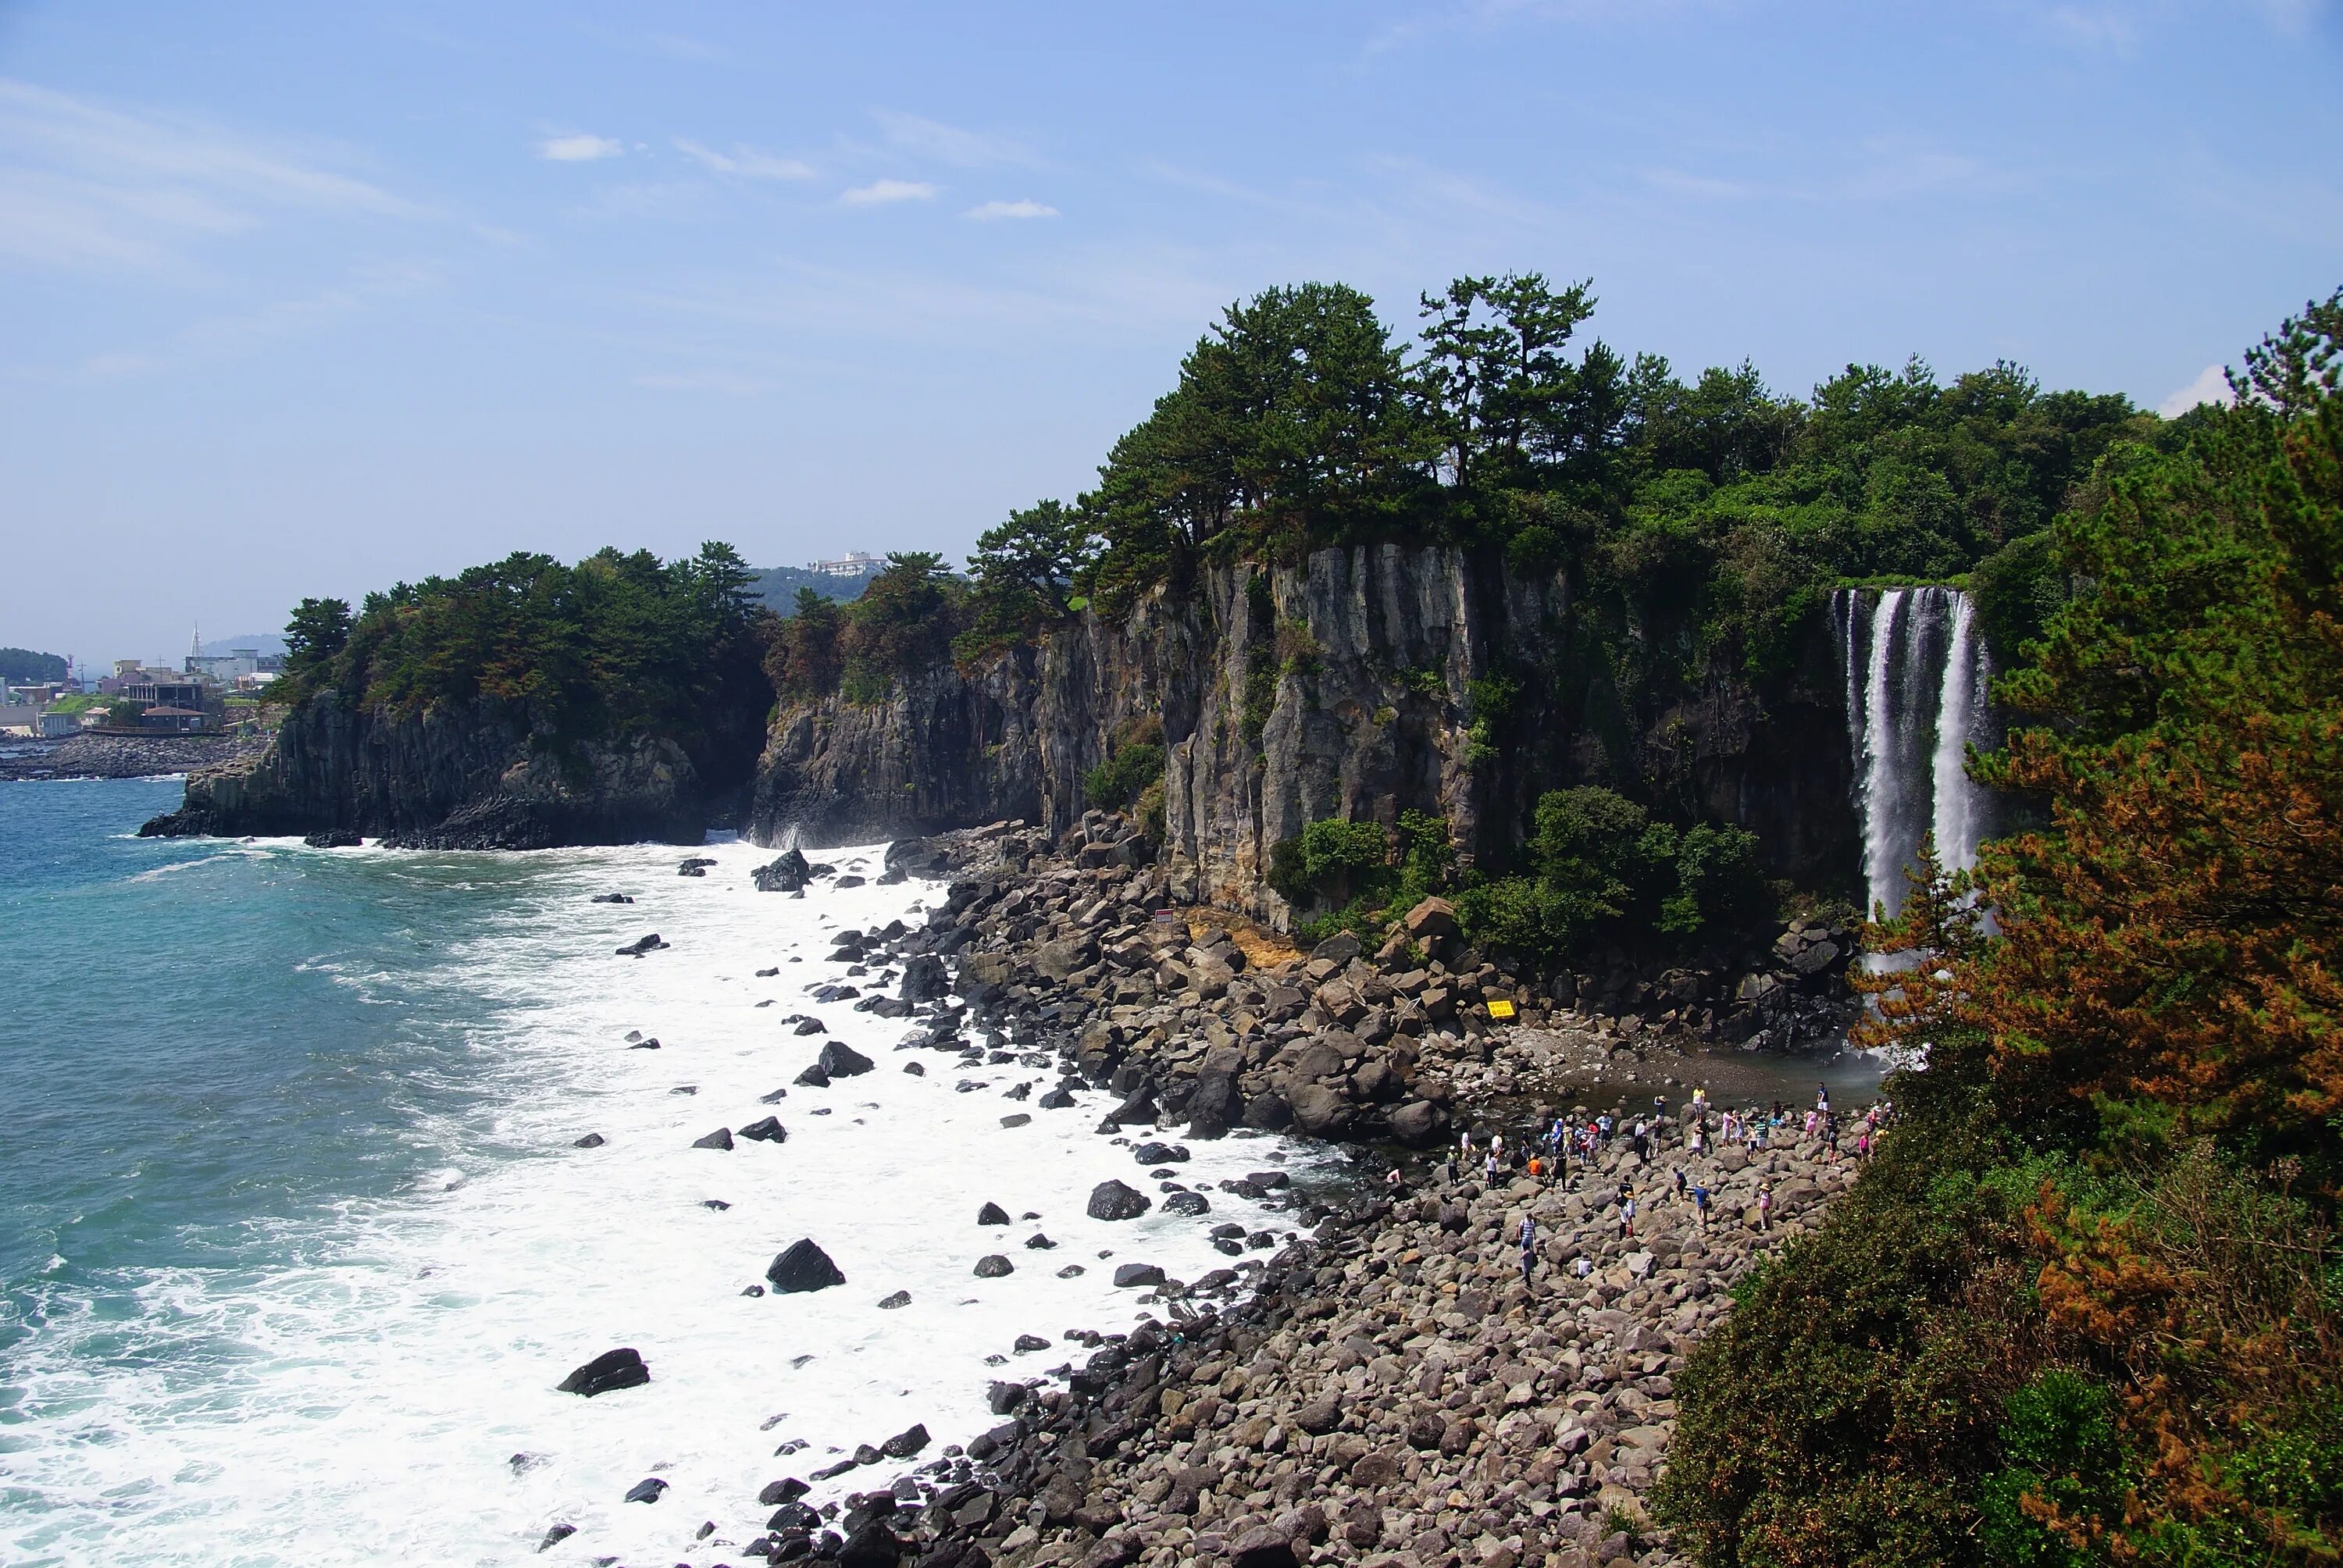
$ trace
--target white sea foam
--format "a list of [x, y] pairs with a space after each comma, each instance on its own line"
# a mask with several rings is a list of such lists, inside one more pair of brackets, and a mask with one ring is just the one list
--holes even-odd
[[[1144, 1309], [1110, 1282], [1116, 1262], [1149, 1261], [1189, 1280], [1223, 1262], [1206, 1230], [1228, 1218], [1282, 1231], [1291, 1220], [1211, 1188], [1277, 1155], [1304, 1181], [1337, 1169], [1325, 1151], [1268, 1139], [1199, 1143], [1181, 1180], [1211, 1194], [1211, 1216], [1099, 1223], [1081, 1212], [1090, 1187], [1111, 1175], [1150, 1188], [1126, 1146], [1093, 1133], [1105, 1096], [1003, 1129], [1012, 1085], [1049, 1086], [1051, 1070], [893, 1049], [907, 1025], [809, 1000], [836, 929], [884, 923], [935, 893], [931, 884], [820, 891], [803, 900], [753, 891], [747, 872], [763, 852], [727, 843], [704, 879], [677, 878], [672, 849], [554, 850], [492, 934], [449, 952], [429, 983], [463, 988], [484, 1004], [472, 1041], [496, 1090], [478, 1111], [417, 1122], [427, 1176], [408, 1197], [280, 1222], [266, 1271], [160, 1271], [143, 1286], [137, 1322], [103, 1322], [64, 1300], [15, 1355], [22, 1395], [3, 1441], [5, 1484], [29, 1503], [0, 1517], [0, 1555], [12, 1563], [317, 1563], [351, 1562], [734, 1561], [762, 1523], [758, 1488], [923, 1422], [940, 1449], [990, 1426], [984, 1386], [1083, 1355], [1064, 1331], [1128, 1329]], [[848, 1283], [810, 1295], [746, 1297], [772, 1255], [803, 1235], [828, 1250]], [[641, 1350], [653, 1382], [589, 1401], [553, 1391], [573, 1366], [618, 1344]], [[872, 1056], [877, 1070], [767, 1104], [829, 1038]], [[789, 1141], [696, 1151], [693, 1138], [772, 1113]], [[673, 946], [639, 960], [615, 957], [618, 943], [656, 930]], [[974, 1224], [984, 1201], [1041, 1216], [1001, 1230]], [[627, 1489], [654, 1474], [670, 1484], [657, 1504], [624, 1504]], [[1061, 1342], [990, 1368], [1028, 1331]], [[823, 1018], [829, 1035], [797, 1038], [783, 1020], [802, 1010]], [[991, 1251], [1011, 1258], [1014, 1274], [980, 1281], [972, 1265]], [[843, 869], [876, 872], [876, 852], [829, 851]], [[854, 1472], [822, 1492], [880, 1484], [893, 1470]], [[534, 1551], [557, 1522], [578, 1532], [543, 1560]], [[633, 906], [588, 905], [588, 894], [621, 887]], [[662, 1050], [627, 1050], [629, 1029], [659, 1038]], [[1022, 1246], [1038, 1231], [1060, 1243], [1052, 1251]], [[909, 1307], [877, 1309], [897, 1289]]]

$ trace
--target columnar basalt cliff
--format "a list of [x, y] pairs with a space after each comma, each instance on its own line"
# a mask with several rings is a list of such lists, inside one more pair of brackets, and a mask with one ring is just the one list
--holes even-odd
[[182, 809], [146, 823], [141, 834], [357, 834], [417, 849], [519, 849], [658, 839], [683, 843], [700, 842], [712, 814], [697, 772], [679, 747], [660, 738], [561, 744], [536, 727], [525, 707], [498, 702], [434, 706], [414, 714], [377, 713], [352, 708], [327, 690], [297, 708], [261, 753], [190, 776]]
[[1755, 829], [1776, 869], [1811, 886], [1854, 887], [1861, 857], [1839, 678], [1826, 618], [1818, 615], [1793, 670], [1762, 687], [1736, 671], [1713, 670], [1683, 699], [1662, 706], [1621, 695], [1596, 645], [1578, 626], [1566, 575], [1518, 576], [1495, 553], [1386, 544], [1316, 551], [1296, 566], [1210, 566], [1183, 591], [1158, 590], [1116, 619], [1086, 609], [1032, 647], [994, 655], [973, 670], [937, 669], [900, 682], [883, 704], [835, 697], [784, 705], [776, 714], [745, 829], [759, 842], [838, 843], [1025, 817], [1060, 832], [1081, 815], [1083, 776], [1108, 757], [1116, 732], [1139, 715], [1160, 715], [1166, 750], [1163, 855], [1175, 895], [1280, 920], [1288, 911], [1266, 881], [1272, 848], [1320, 818], [1392, 820], [1407, 809], [1446, 818], [1461, 853], [1487, 866], [1505, 863], [1540, 791], [1576, 783], [1607, 783], [1669, 814], [1734, 821]]

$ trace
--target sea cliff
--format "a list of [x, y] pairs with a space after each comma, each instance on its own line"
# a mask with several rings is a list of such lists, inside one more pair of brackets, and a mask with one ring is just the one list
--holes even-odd
[[1825, 617], [1813, 617], [1790, 670], [1764, 683], [1719, 664], [1666, 701], [1624, 694], [1578, 623], [1567, 574], [1518, 575], [1493, 552], [1386, 544], [1317, 550], [1292, 566], [1208, 566], [1184, 591], [1156, 589], [1119, 617], [1084, 608], [1029, 646], [902, 678], [878, 702], [835, 693], [777, 708], [743, 829], [759, 843], [825, 845], [1026, 818], [1061, 834], [1085, 809], [1083, 782], [1135, 720], [1159, 719], [1166, 752], [1161, 830], [1172, 893], [1280, 922], [1290, 913], [1267, 879], [1273, 846], [1331, 815], [1390, 823], [1410, 809], [1443, 817], [1466, 859], [1503, 863], [1542, 791], [1579, 783], [1605, 783], [1672, 815], [1732, 821], [1755, 830], [1775, 871], [1811, 887], [1852, 885], [1860, 852], [1840, 674]]
[[184, 806], [141, 827], [142, 836], [354, 833], [405, 847], [440, 849], [528, 849], [649, 839], [696, 844], [704, 837], [711, 809], [692, 764], [673, 741], [657, 738], [562, 743], [538, 724], [525, 705], [491, 701], [435, 705], [412, 714], [367, 710], [346, 703], [331, 689], [317, 693], [289, 713], [263, 751], [190, 776]]

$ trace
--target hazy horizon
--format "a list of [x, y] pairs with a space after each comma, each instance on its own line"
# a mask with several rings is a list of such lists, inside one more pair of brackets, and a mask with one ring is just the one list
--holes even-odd
[[1734, 0], [1475, 2], [1007, 15], [923, 5], [871, 12], [387, 4], [346, 9], [0, 6], [0, 261], [6, 502], [0, 640], [102, 663], [278, 626], [300, 596], [361, 593], [528, 548], [572, 558], [608, 542], [671, 556], [723, 538], [760, 568], [890, 548], [962, 553], [1011, 507], [1081, 490], [1113, 437], [1142, 416], [1220, 306], [1267, 286], [1314, 277], [1355, 283], [1405, 332], [1419, 292], [1466, 271], [1594, 278], [1600, 337], [1693, 368], [1752, 359], [1777, 390], [1800, 394], [1848, 362], [1926, 358], [1946, 377], [2009, 357], [2056, 386], [2181, 407], [2278, 318], [2343, 282], [2342, 20], [2329, 0], [1765, 8]]

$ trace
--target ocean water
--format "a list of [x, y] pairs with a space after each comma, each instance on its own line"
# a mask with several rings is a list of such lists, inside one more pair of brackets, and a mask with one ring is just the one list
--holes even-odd
[[[677, 849], [649, 846], [507, 855], [313, 851], [291, 841], [138, 841], [135, 825], [178, 799], [174, 780], [0, 783], [0, 922], [9, 962], [0, 1089], [0, 1560], [11, 1563], [723, 1563], [761, 1530], [758, 1488], [923, 1422], [939, 1449], [986, 1428], [985, 1384], [1082, 1356], [1067, 1330], [1123, 1331], [1149, 1309], [1110, 1283], [1116, 1262], [1152, 1261], [1186, 1279], [1224, 1263], [1206, 1231], [1227, 1219], [1283, 1232], [1292, 1217], [1212, 1191], [1211, 1216], [1101, 1223], [1081, 1213], [1091, 1185], [1111, 1175], [1149, 1189], [1126, 1146], [1093, 1133], [1104, 1096], [1004, 1130], [1008, 1090], [1054, 1072], [895, 1049], [909, 1025], [811, 1001], [835, 930], [917, 917], [934, 884], [830, 890], [798, 900], [752, 890], [753, 847], [719, 842], [705, 878], [679, 878]], [[1280, 1164], [1305, 1185], [1341, 1181], [1336, 1157], [1281, 1140], [1196, 1144], [1188, 1185]], [[777, 1251], [804, 1235], [826, 1248], [849, 1282], [809, 1296], [744, 1296]], [[642, 1352], [653, 1382], [589, 1401], [554, 1392], [574, 1365], [618, 1344]], [[790, 1084], [828, 1038], [872, 1056], [878, 1070], [820, 1091]], [[771, 1113], [789, 1141], [695, 1151], [693, 1138]], [[1040, 1217], [1001, 1230], [974, 1224], [984, 1201]], [[672, 948], [633, 960], [613, 948], [655, 930]], [[823, 1018], [830, 1035], [798, 1038], [782, 1020], [801, 1010]], [[621, 1499], [652, 1475], [669, 1488], [651, 1505]], [[1016, 1272], [980, 1281], [974, 1262], [1006, 1253]], [[1011, 1354], [1021, 1332], [1059, 1341], [1047, 1352]], [[827, 1484], [828, 1494], [881, 1483], [875, 1469]], [[874, 873], [877, 849], [825, 857]], [[633, 906], [590, 904], [598, 891], [628, 891]], [[578, 1533], [538, 1557], [552, 1524]]]

